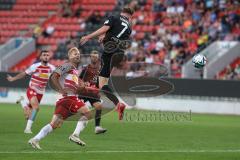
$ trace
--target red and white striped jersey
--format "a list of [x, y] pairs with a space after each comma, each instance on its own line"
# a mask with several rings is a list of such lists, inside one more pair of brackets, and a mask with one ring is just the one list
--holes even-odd
[[61, 87], [67, 91], [67, 96], [77, 96], [77, 95], [76, 91], [79, 83], [79, 78], [78, 80], [79, 73], [78, 69], [74, 67], [71, 63], [66, 63], [56, 69], [54, 72], [58, 73], [60, 76], [59, 80]]
[[55, 70], [55, 67], [53, 65], [49, 64], [47, 64], [47, 66], [42, 65], [41, 62], [40, 62], [32, 64], [27, 70], [26, 68], [25, 73], [32, 76], [31, 77], [29, 84], [29, 87], [34, 90], [39, 94], [43, 94], [47, 85], [47, 83], [51, 73]]

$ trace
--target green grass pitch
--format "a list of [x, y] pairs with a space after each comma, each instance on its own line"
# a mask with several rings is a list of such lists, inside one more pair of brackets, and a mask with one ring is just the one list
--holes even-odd
[[[131, 159], [138, 160], [224, 160], [240, 160], [240, 116], [203, 115], [197, 114], [192, 114], [191, 121], [165, 121], [143, 122], [127, 121], [126, 119], [121, 122], [117, 121], [117, 113], [113, 112], [103, 117], [102, 121], [102, 125], [108, 129], [107, 133], [100, 135], [95, 135], [93, 131], [94, 127], [93, 121], [90, 122], [86, 129], [81, 135], [81, 138], [87, 143], [87, 147], [82, 147], [70, 142], [67, 138], [75, 128], [76, 122], [65, 122], [63, 126], [46, 137], [41, 142], [42, 151], [37, 151], [31, 148], [27, 143], [28, 139], [38, 132], [40, 128], [50, 121], [54, 107], [41, 106], [37, 119], [33, 127], [34, 134], [30, 135], [24, 134], [25, 121], [20, 107], [15, 104], [0, 104], [0, 159], [7, 160], [13, 159], [24, 160], [48, 159], [50, 160], [59, 159], [73, 160], [77, 159], [82, 160], [86, 159], [101, 160], [106, 160], [110, 159], [117, 160], [127, 160]], [[127, 110], [128, 115], [136, 113], [136, 110]]]

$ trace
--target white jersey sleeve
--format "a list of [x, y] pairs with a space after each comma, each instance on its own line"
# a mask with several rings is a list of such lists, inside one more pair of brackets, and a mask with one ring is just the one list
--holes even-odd
[[33, 74], [36, 70], [38, 66], [38, 63], [34, 63], [36, 64], [33, 64], [25, 70], [25, 73], [29, 75]]
[[66, 73], [72, 69], [73, 67], [70, 63], [66, 63], [58, 67], [54, 70], [54, 72], [60, 74], [58, 75], [62, 75]]
[[50, 65], [51, 71], [52, 72], [54, 72], [56, 68], [55, 66], [50, 64], [49, 67]]

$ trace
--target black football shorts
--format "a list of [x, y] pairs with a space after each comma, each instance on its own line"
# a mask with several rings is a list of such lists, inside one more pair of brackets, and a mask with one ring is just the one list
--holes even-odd
[[119, 51], [121, 52], [117, 52], [113, 54], [109, 54], [103, 53], [103, 55], [101, 57], [101, 70], [99, 76], [109, 78], [112, 70], [114, 66], [115, 67], [118, 68], [122, 66], [122, 63], [126, 60], [126, 56], [125, 56], [123, 51]]

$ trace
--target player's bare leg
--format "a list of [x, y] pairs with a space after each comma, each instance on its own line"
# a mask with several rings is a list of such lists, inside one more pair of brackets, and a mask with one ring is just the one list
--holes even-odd
[[28, 121], [30, 117], [32, 112], [32, 108], [31, 108], [27, 106], [27, 107], [23, 109], [25, 119], [27, 120], [25, 121]]
[[115, 96], [112, 90], [108, 85], [108, 82], [109, 78], [105, 77], [99, 76], [99, 88], [104, 91], [105, 91], [104, 93], [108, 98], [109, 99], [114, 103], [119, 114], [119, 120], [122, 120], [123, 118], [124, 112], [126, 105], [123, 103], [119, 102], [118, 98]]
[[39, 110], [39, 104], [36, 96], [35, 96], [31, 98], [30, 103], [32, 107], [31, 114], [30, 116], [29, 114], [29, 116], [26, 127], [24, 131], [24, 133], [32, 133], [31, 128], [34, 121], [36, 117]]
[[[44, 126], [35, 137], [31, 138], [28, 142], [33, 148], [37, 149], [41, 149], [40, 145], [39, 144], [40, 140], [41, 140], [54, 130], [54, 129], [59, 128], [61, 127], [64, 121], [62, 115], [58, 114], [54, 114], [52, 119], [50, 123]], [[82, 113], [84, 116], [81, 117], [79, 121], [80, 122], [84, 124], [83, 126], [79, 128], [78, 124], [77, 127], [74, 132], [69, 138], [69, 139], [75, 143], [76, 143], [82, 146], [83, 146], [87, 145], [82, 141], [79, 138], [80, 133], [86, 126], [88, 118], [90, 118], [90, 112], [89, 110], [86, 106], [79, 108], [78, 112]]]
[[63, 119], [61, 115], [53, 115], [53, 117], [50, 123], [44, 126], [35, 137], [31, 138], [28, 142], [33, 148], [37, 149], [41, 149], [40, 145], [39, 144], [40, 140], [47, 136], [47, 135], [55, 129], [58, 128], [60, 128], [63, 123], [64, 120]]
[[20, 97], [16, 102], [16, 104], [20, 104], [23, 110], [24, 116], [26, 120], [28, 120], [31, 113], [31, 108], [29, 108], [29, 102], [25, 101], [27, 100], [23, 98], [25, 97], [21, 96]]
[[87, 144], [81, 140], [80, 139], [79, 137], [81, 132], [82, 132], [87, 125], [88, 121], [89, 118], [90, 120], [91, 114], [87, 106], [83, 106], [85, 107], [81, 107], [78, 111], [80, 113], [84, 115], [82, 116], [80, 116], [82, 117], [78, 120], [77, 125], [73, 133], [73, 135], [72, 133], [69, 137], [69, 140], [73, 142], [78, 144], [79, 145], [84, 146]]
[[102, 106], [101, 102], [97, 102], [93, 103], [93, 105], [96, 111], [95, 114], [95, 133], [98, 134], [104, 133], [108, 130], [104, 128], [103, 129], [100, 125], [101, 117], [102, 110]]

